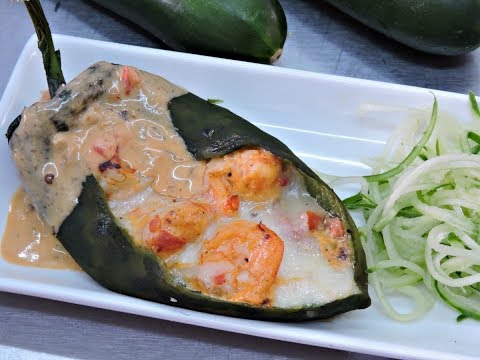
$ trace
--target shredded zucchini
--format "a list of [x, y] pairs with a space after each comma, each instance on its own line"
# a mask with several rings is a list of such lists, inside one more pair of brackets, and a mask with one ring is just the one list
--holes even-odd
[[[469, 318], [480, 320], [480, 154], [480, 121], [476, 121], [465, 126], [450, 118], [438, 116], [438, 105], [435, 97], [430, 120], [426, 125], [406, 121], [388, 142], [383, 155], [374, 166], [373, 175], [363, 177], [362, 190], [357, 194], [343, 201], [347, 208], [361, 210], [366, 220], [362, 241], [367, 260], [370, 281], [385, 312], [393, 318], [402, 321], [414, 320], [428, 312], [436, 300], [441, 299], [460, 313], [458, 320]], [[413, 300], [415, 307], [409, 312], [400, 312], [392, 305], [392, 295], [403, 295]], [[473, 113], [480, 116], [479, 108], [474, 95], [471, 91], [469, 97]], [[343, 183], [349, 179], [360, 182], [356, 177], [344, 179], [335, 179], [335, 183]], [[418, 141], [418, 132], [423, 132]]]
[[471, 90], [469, 93], [469, 97], [471, 104], [472, 109], [475, 114], [479, 117], [480, 117], [480, 111], [475, 95]]

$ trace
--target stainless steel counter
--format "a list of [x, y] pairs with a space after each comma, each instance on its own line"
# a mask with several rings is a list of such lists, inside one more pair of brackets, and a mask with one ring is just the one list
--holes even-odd
[[[229, 333], [58, 302], [0, 292], [0, 359], [47, 359], [69, 357], [84, 359], [130, 359], [137, 357], [143, 360], [164, 358], [187, 359], [221, 358], [230, 359], [381, 359], [370, 355], [355, 354]], [[319, 0], [282, 0], [289, 24], [289, 33], [283, 57], [274, 65], [345, 76], [369, 79], [464, 93], [471, 89], [480, 94], [480, 49], [463, 57], [449, 58], [422, 54], [392, 41], [357, 23]], [[132, 24], [118, 18], [87, 1], [75, 0], [43, 0], [44, 7], [53, 32], [95, 39], [152, 47], [162, 47], [157, 40]], [[4, 90], [19, 54], [33, 30], [23, 5], [17, 1], [1, 0], [0, 5], [0, 42], [2, 49], [0, 60], [0, 94]]]

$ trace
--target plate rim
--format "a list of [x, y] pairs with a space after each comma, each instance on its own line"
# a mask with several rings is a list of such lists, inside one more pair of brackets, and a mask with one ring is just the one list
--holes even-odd
[[[236, 333], [262, 337], [284, 341], [373, 355], [401, 358], [406, 357], [413, 359], [448, 359], [453, 356], [457, 359], [475, 359], [473, 357], [440, 351], [420, 349], [416, 349], [412, 346], [397, 345], [388, 347], [386, 342], [361, 339], [351, 336], [335, 334], [329, 334], [327, 330], [321, 329], [319, 336], [300, 339], [289, 334], [273, 334], [259, 326], [248, 326], [249, 321], [258, 324], [258, 320], [236, 319], [242, 322], [238, 324], [225, 324], [220, 320], [232, 318], [224, 316], [208, 314], [162, 304], [153, 303], [160, 308], [161, 316], [150, 311], [142, 303], [151, 304], [153, 302], [111, 292], [114, 301], [112, 307], [112, 298], [105, 300], [83, 298], [90, 290], [80, 289], [72, 294], [68, 294], [66, 286], [50, 285], [50, 289], [46, 291], [39, 282], [7, 278], [4, 274], [0, 273], [0, 291], [32, 296], [114, 311], [128, 313]], [[428, 91], [464, 99], [466, 95], [457, 93], [392, 83], [334, 75], [281, 67], [179, 52], [91, 39], [66, 35], [54, 34], [54, 41], [79, 42], [86, 44], [95, 44], [102, 47], [128, 50], [159, 55], [173, 59], [182, 59], [190, 61], [226, 66], [234, 65], [240, 69], [267, 70], [273, 73], [304, 77], [336, 82], [360, 85], [369, 87], [395, 89], [423, 94]], [[14, 82], [21, 72], [28, 58], [38, 52], [35, 33], [27, 41], [23, 48], [7, 83], [0, 102], [0, 128], [6, 125], [7, 115], [11, 110], [8, 103], [13, 96]], [[133, 301], [126, 305], [120, 300], [126, 296]], [[203, 319], [206, 314], [211, 320]]]

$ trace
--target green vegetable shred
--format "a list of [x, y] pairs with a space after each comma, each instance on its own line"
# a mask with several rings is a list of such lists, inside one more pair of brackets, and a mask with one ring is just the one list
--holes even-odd
[[[361, 192], [342, 201], [349, 210], [360, 209], [365, 217], [366, 225], [362, 232], [362, 242], [366, 255], [370, 281], [385, 312], [393, 318], [402, 321], [417, 319], [428, 311], [437, 299], [441, 299], [460, 313], [458, 321], [468, 318], [480, 319], [480, 214], [480, 155], [480, 122], [476, 119], [466, 125], [450, 118], [439, 116], [437, 100], [435, 98], [429, 123], [423, 125], [413, 120], [402, 124], [387, 144], [384, 154], [373, 168], [373, 175], [350, 178], [363, 186]], [[415, 306], [407, 312], [398, 310], [393, 299], [397, 294], [411, 298]], [[480, 112], [474, 94], [470, 92], [470, 102], [474, 114], [480, 116]], [[349, 180], [341, 179], [341, 184]]]

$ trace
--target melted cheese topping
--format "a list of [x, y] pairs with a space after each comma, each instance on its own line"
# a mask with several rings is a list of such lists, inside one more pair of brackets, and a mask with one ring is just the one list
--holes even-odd
[[[75, 205], [86, 175], [93, 174], [103, 187], [112, 211], [138, 244], [156, 253], [172, 273], [177, 283], [211, 296], [263, 306], [295, 307], [324, 304], [359, 292], [353, 279], [352, 250], [349, 237], [339, 220], [326, 213], [306, 191], [302, 178], [295, 169], [262, 148], [241, 149], [223, 157], [206, 162], [193, 159], [169, 118], [168, 102], [172, 97], [184, 94], [184, 90], [160, 78], [133, 68], [100, 62], [91, 67], [60, 91], [60, 95], [49, 101], [38, 103], [24, 111], [20, 125], [10, 141], [13, 155], [35, 207], [46, 221], [56, 231]], [[4, 256], [11, 260], [16, 256], [5, 256], [14, 239], [31, 240], [24, 234], [6, 232], [8, 239], [2, 242]]]

